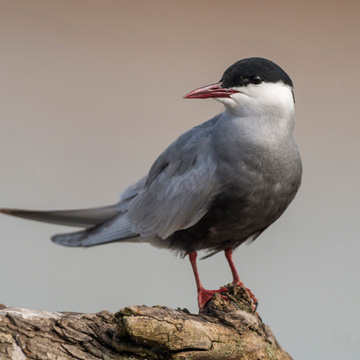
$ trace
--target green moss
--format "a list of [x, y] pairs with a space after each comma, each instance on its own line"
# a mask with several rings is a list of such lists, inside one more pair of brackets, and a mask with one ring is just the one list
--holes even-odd
[[276, 357], [274, 349], [272, 344], [267, 343], [265, 349], [268, 356], [270, 360], [276, 360]]
[[236, 340], [236, 344], [229, 344], [222, 346], [219, 350], [214, 352], [214, 354], [219, 356], [225, 357], [231, 357], [235, 355], [240, 355], [241, 357], [242, 351], [242, 343], [243, 343], [242, 339], [238, 338]]

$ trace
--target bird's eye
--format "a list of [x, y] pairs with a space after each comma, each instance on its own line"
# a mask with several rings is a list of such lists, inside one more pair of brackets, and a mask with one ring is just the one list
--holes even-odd
[[250, 80], [251, 84], [253, 84], [257, 85], [262, 83], [263, 81], [263, 80], [260, 76], [256, 75], [257, 76], [253, 76]]

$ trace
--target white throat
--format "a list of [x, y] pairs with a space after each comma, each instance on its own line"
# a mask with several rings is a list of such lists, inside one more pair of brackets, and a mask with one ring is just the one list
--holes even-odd
[[264, 83], [257, 85], [250, 84], [246, 86], [232, 88], [240, 92], [231, 95], [230, 98], [218, 98], [216, 99], [224, 104], [227, 111], [236, 116], [246, 117], [253, 116], [268, 117], [266, 116], [277, 117], [289, 117], [293, 116], [294, 110], [294, 100], [291, 87], [281, 82], [276, 83]]

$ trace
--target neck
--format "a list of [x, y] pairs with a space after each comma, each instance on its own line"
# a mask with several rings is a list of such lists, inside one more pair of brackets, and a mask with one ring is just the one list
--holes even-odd
[[232, 108], [225, 107], [223, 111], [223, 116], [230, 119], [231, 118], [235, 120], [236, 119], [252, 127], [269, 127], [275, 129], [282, 129], [287, 131], [292, 132], [294, 128], [294, 120], [295, 116], [294, 107], [290, 108], [289, 107], [285, 108], [277, 106], [267, 106], [264, 108], [245, 108], [237, 109], [235, 112]]

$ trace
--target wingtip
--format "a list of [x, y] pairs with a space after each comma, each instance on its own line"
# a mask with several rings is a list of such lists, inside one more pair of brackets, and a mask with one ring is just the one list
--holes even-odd
[[9, 214], [7, 215], [11, 215], [17, 210], [7, 208], [0, 208], [0, 213]]

